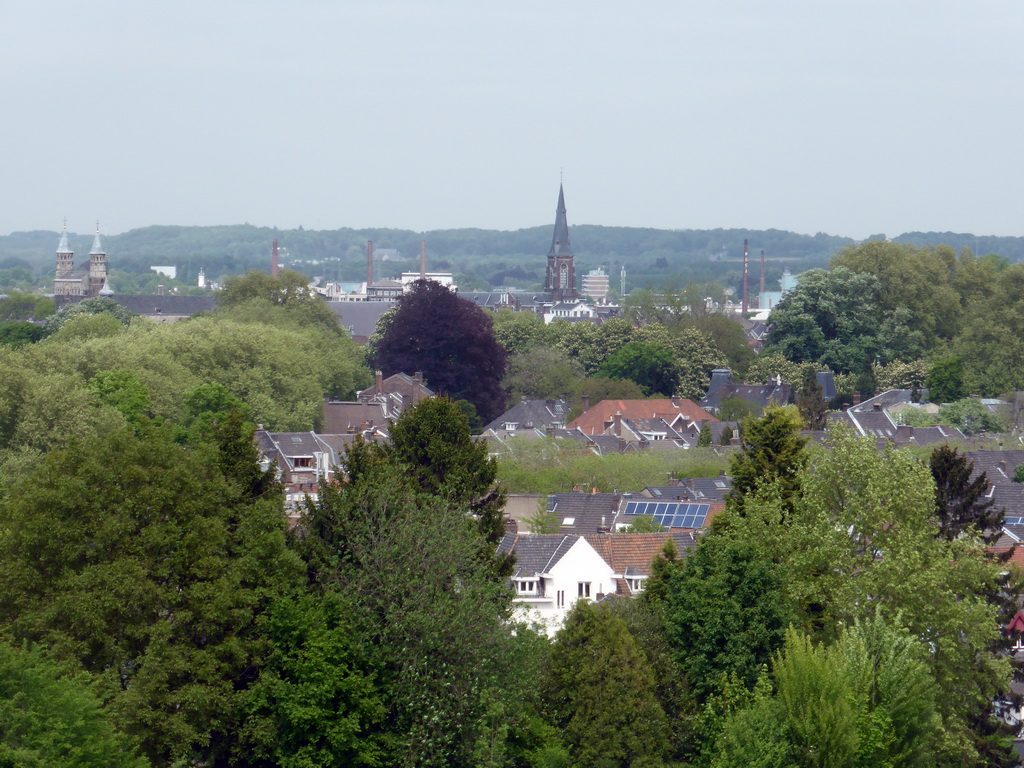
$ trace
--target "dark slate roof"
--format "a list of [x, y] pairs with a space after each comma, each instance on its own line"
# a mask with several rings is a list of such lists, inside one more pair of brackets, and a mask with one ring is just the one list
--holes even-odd
[[277, 432], [268, 434], [276, 442], [282, 454], [289, 457], [300, 456], [311, 456], [317, 452], [323, 452], [325, 446], [319, 443], [312, 432]]
[[515, 553], [515, 565], [514, 576], [523, 577], [539, 575], [548, 572], [580, 538], [575, 535], [556, 534], [530, 535], [509, 533], [504, 536], [498, 545], [498, 554]]
[[585, 435], [590, 442], [592, 449], [599, 455], [623, 453], [629, 450], [635, 450], [635, 444], [629, 443], [614, 435], [606, 434]]
[[611, 526], [618, 507], [621, 496], [615, 493], [596, 493], [572, 492], [549, 495], [548, 500], [548, 511], [554, 513], [560, 520], [562, 533], [590, 534], [599, 532]]
[[382, 314], [397, 304], [397, 301], [368, 301], [362, 302], [330, 301], [326, 304], [336, 315], [339, 325], [350, 330], [350, 335], [357, 340], [367, 339], [375, 330], [377, 321]]
[[966, 437], [959, 428], [946, 425], [939, 425], [928, 427], [914, 427], [912, 432], [911, 441], [920, 445], [930, 445], [943, 443], [951, 441], [961, 441], [966, 440]]
[[116, 294], [109, 297], [132, 313], [147, 316], [177, 316], [186, 317], [197, 313], [214, 311], [216, 305], [216, 300], [214, 296], [195, 296], [168, 294], [162, 295], [126, 295]]
[[[1024, 484], [1010, 482], [994, 485], [990, 490], [988, 496], [993, 502], [993, 510], [1003, 509], [1007, 518], [1024, 518]], [[1021, 526], [1007, 526], [1016, 532]]]
[[460, 291], [459, 296], [482, 307], [497, 309], [510, 306], [510, 301], [518, 303], [520, 307], [532, 309], [551, 302], [551, 294], [542, 290], [534, 291], [523, 291], [511, 289], [498, 289], [491, 291]]
[[682, 479], [671, 485], [645, 488], [639, 495], [649, 498], [691, 500], [723, 500], [731, 487], [732, 478], [725, 475], [721, 475], [711, 478], [690, 478]]
[[555, 223], [553, 233], [552, 245], [547, 256], [568, 255], [572, 255], [564, 199], [564, 193], [562, 185], [560, 184]]
[[1017, 466], [1024, 463], [1024, 450], [980, 450], [966, 453], [966, 458], [974, 464], [972, 478], [977, 477], [981, 472], [985, 472], [989, 482], [995, 484], [1012, 482], [1014, 471]]
[[878, 438], [895, 439], [897, 426], [883, 407], [875, 408], [871, 401], [848, 408], [845, 413], [852, 424], [859, 434]]
[[543, 428], [547, 426], [566, 425], [566, 416], [570, 408], [569, 404], [563, 399], [551, 400], [523, 400], [511, 408], [486, 426], [484, 430], [501, 430], [504, 424], [511, 422], [519, 424], [521, 429]]
[[721, 387], [714, 392], [709, 392], [699, 405], [704, 408], [718, 408], [723, 400], [730, 398], [736, 398], [752, 404], [759, 409], [763, 409], [771, 404], [784, 405], [788, 403], [792, 395], [792, 387], [784, 382], [780, 384], [775, 383], [763, 385], [732, 384]]
[[910, 389], [891, 389], [874, 396], [851, 408], [865, 411], [874, 409], [876, 403], [883, 409], [888, 409], [895, 405], [903, 403], [913, 403], [913, 398], [914, 390]]

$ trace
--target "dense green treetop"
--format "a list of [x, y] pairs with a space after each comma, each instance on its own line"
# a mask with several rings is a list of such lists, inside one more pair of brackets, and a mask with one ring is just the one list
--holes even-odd
[[117, 730], [111, 713], [101, 708], [102, 702], [86, 674], [69, 675], [39, 650], [18, 649], [0, 641], [0, 765], [21, 768], [43, 768], [49, 766], [75, 766], [81, 768], [146, 768], [150, 763], [138, 754], [135, 745]]
[[809, 458], [805, 450], [807, 439], [799, 435], [804, 423], [795, 407], [789, 406], [768, 406], [761, 416], [746, 419], [741, 426], [741, 452], [733, 455], [730, 460], [729, 474], [734, 479], [727, 499], [730, 508], [742, 512], [748, 496], [754, 494], [759, 487], [777, 483], [787, 507], [793, 505], [800, 492], [801, 471]]
[[662, 765], [667, 749], [665, 714], [655, 694], [656, 683], [648, 660], [630, 633], [625, 622], [606, 607], [592, 605], [589, 601], [579, 600], [571, 611], [555, 640], [544, 684], [547, 709], [553, 721], [561, 730], [573, 762], [577, 765], [596, 765], [618, 768]]
[[236, 725], [232, 720], [234, 691], [245, 682], [261, 649], [256, 619], [269, 596], [298, 582], [299, 565], [285, 550], [281, 494], [252, 498], [243, 479], [232, 476], [233, 462], [225, 460], [233, 446], [249, 453], [248, 465], [256, 466], [250, 433], [238, 432], [219, 447], [207, 444], [191, 448], [174, 443], [170, 429], [148, 429], [137, 435], [126, 427], [45, 455], [30, 472], [6, 489], [0, 508], [0, 633], [13, 640], [42, 643], [54, 657], [94, 675], [118, 723], [142, 743], [146, 755], [161, 763], [207, 754], [226, 756]]
[[521, 398], [532, 399], [545, 399], [571, 396], [581, 385], [584, 380], [581, 366], [561, 350], [551, 347], [535, 347], [510, 355], [502, 385], [508, 390], [512, 404], [519, 402]]

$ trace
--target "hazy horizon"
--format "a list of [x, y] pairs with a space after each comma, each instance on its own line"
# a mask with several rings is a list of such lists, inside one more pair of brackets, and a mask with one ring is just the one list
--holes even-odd
[[772, 229], [864, 239], [873, 234], [927, 231], [1022, 236], [1014, 184], [1024, 169], [1017, 137], [1024, 57], [1016, 37], [1024, 6], [1005, 0], [980, 5], [872, 0], [846, 5], [794, 0], [754, 7], [658, 0], [633, 8], [603, 0], [494, 6], [459, 0], [340, 3], [321, 0], [206, 4], [191, 0], [163, 6], [102, 0], [89, 4], [45, 0], [6, 8], [1, 79], [8, 116], [0, 130], [6, 151], [0, 159], [0, 232], [68, 229], [116, 234], [152, 225], [215, 226], [242, 223], [285, 229], [394, 228], [424, 232], [465, 227], [509, 231], [551, 224], [563, 169], [569, 223], [666, 229]]

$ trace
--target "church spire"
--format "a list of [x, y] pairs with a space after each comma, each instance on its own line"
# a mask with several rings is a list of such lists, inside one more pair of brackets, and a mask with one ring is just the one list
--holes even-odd
[[97, 228], [93, 244], [90, 253], [90, 257], [89, 278], [88, 283], [89, 287], [87, 295], [91, 297], [97, 296], [106, 283], [107, 277], [107, 272], [106, 253], [103, 249], [100, 240], [99, 223], [97, 220]]
[[560, 302], [577, 298], [574, 259], [570, 243], [563, 187], [560, 183], [555, 223], [551, 248], [548, 252], [545, 290], [551, 293], [552, 302]]
[[106, 253], [103, 249], [100, 240], [99, 222], [97, 221], [96, 231], [92, 247], [90, 251], [90, 255], [106, 255]]
[[548, 255], [550, 256], [563, 255], [572, 255], [564, 199], [564, 192], [562, 184], [560, 184], [555, 223], [551, 248]]
[[[56, 277], [61, 277], [73, 270], [73, 252], [69, 245], [66, 223], [65, 219], [60, 241], [56, 251]], [[56, 287], [54, 292], [57, 293]]]

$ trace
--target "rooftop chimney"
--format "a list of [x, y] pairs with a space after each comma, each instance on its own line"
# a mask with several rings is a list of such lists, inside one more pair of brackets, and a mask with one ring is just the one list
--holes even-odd
[[748, 244], [747, 239], [744, 239], [743, 266], [742, 306], [742, 313], [746, 314], [748, 310]]
[[761, 253], [761, 262], [760, 285], [760, 292], [758, 310], [766, 308], [762, 306], [760, 297], [764, 295], [765, 289], [765, 252], [762, 248]]
[[373, 281], [373, 244], [372, 240], [367, 242], [367, 290]]

